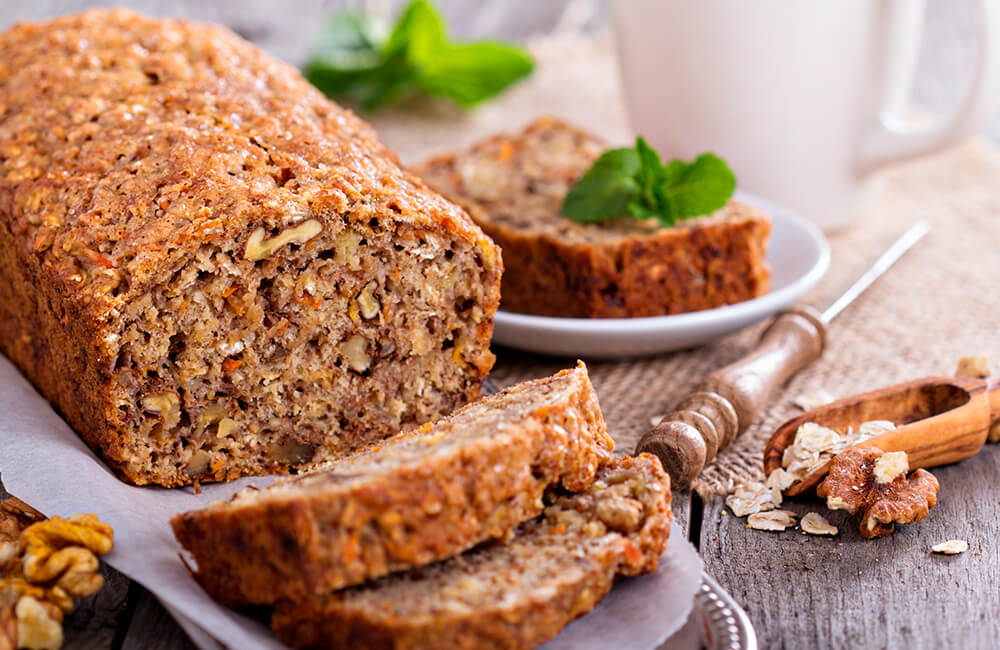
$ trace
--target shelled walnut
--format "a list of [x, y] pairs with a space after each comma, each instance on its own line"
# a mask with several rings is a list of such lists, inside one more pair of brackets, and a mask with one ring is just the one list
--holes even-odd
[[68, 518], [55, 517], [45, 520], [43, 515], [16, 499], [10, 499], [0, 504], [0, 650], [12, 650], [16, 648], [48, 649], [61, 647], [63, 639], [61, 623], [64, 615], [73, 610], [75, 600], [96, 593], [103, 585], [103, 576], [98, 572], [100, 555], [107, 553], [113, 547], [113, 530], [92, 514], [75, 515]]
[[922, 520], [936, 504], [936, 494], [939, 488], [938, 482], [932, 474], [922, 469], [917, 470], [908, 476], [905, 452], [886, 453], [875, 447], [853, 447], [839, 454], [834, 460], [828, 475], [817, 488], [817, 495], [826, 499], [827, 507], [833, 510], [846, 510], [860, 519], [859, 530], [866, 539], [881, 537], [893, 532], [895, 524], [908, 524]]
[[[0, 543], [16, 541], [23, 530], [32, 524], [46, 519], [44, 515], [19, 499], [12, 497], [0, 502]], [[0, 555], [0, 566], [6, 563]]]
[[297, 226], [280, 232], [271, 238], [267, 238], [267, 231], [262, 227], [257, 228], [250, 236], [247, 241], [245, 251], [245, 258], [250, 261], [259, 261], [268, 257], [281, 247], [289, 243], [304, 244], [319, 234], [323, 228], [322, 224], [316, 219], [310, 219]]

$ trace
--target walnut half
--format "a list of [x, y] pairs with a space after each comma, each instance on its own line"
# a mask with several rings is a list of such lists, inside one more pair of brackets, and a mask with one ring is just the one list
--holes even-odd
[[98, 572], [99, 564], [97, 557], [110, 551], [113, 545], [113, 530], [92, 514], [75, 515], [68, 518], [54, 517], [47, 520], [39, 513], [18, 502], [9, 507], [5, 501], [0, 510], [8, 522], [12, 520], [11, 511], [18, 518], [26, 512], [35, 522], [20, 530], [16, 539], [0, 543], [3, 559], [0, 569], [0, 649], [25, 648], [40, 650], [54, 650], [63, 643], [61, 620], [74, 608], [74, 600], [91, 595], [103, 586], [103, 576]]
[[253, 231], [247, 241], [244, 253], [245, 258], [250, 261], [255, 262], [266, 258], [285, 245], [291, 243], [304, 244], [319, 234], [323, 228], [322, 224], [316, 219], [310, 219], [297, 226], [281, 231], [273, 237], [267, 238], [267, 231], [262, 226]]
[[[885, 536], [893, 532], [895, 524], [910, 524], [924, 519], [935, 504], [939, 483], [931, 473], [919, 468], [907, 477], [904, 458], [888, 454], [875, 447], [852, 447], [835, 457], [828, 475], [817, 488], [817, 495], [826, 499], [828, 508], [846, 510], [860, 519], [859, 530], [864, 538], [869, 539]], [[883, 457], [888, 457], [888, 461], [880, 462]]]

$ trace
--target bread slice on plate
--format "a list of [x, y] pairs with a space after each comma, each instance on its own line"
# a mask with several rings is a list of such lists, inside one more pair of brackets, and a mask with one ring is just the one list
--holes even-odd
[[597, 137], [556, 118], [542, 117], [517, 134], [502, 134], [485, 139], [467, 150], [435, 156], [414, 168], [431, 186], [465, 207], [473, 218], [503, 250], [502, 308], [511, 312], [566, 317], [632, 317], [664, 315], [707, 309], [751, 299], [768, 292], [770, 272], [765, 260], [771, 225], [766, 213], [735, 199], [714, 214], [681, 222], [673, 227], [663, 227], [655, 220], [617, 219], [601, 223], [579, 223], [561, 215], [561, 204], [568, 191], [608, 146]]
[[224, 28], [186, 21], [151, 19], [126, 10], [92, 10], [38, 23], [20, 23], [0, 35], [0, 100], [5, 120], [0, 135], [0, 348], [86, 441], [122, 479], [137, 484], [179, 485], [308, 468], [442, 415], [475, 399], [494, 359], [489, 347], [502, 267], [498, 249], [463, 212], [402, 168], [367, 124], [323, 97], [300, 74]]
[[550, 503], [539, 519], [523, 524], [509, 542], [490, 542], [454, 558], [422, 568], [387, 576], [360, 586], [297, 601], [279, 601], [272, 617], [272, 626], [280, 640], [296, 648], [343, 649], [365, 647], [404, 650], [443, 648], [531, 648], [555, 636], [567, 623], [593, 609], [611, 588], [615, 577], [653, 571], [665, 547], [671, 519], [669, 479], [654, 456], [644, 454], [637, 457], [623, 457], [600, 469], [592, 486], [583, 493], [560, 492], [548, 499]]
[[280, 598], [296, 598], [354, 584], [398, 570], [423, 565], [454, 555], [490, 538], [506, 538], [516, 526], [542, 512], [542, 494], [549, 485], [559, 484], [576, 492], [588, 488], [599, 466], [611, 460], [613, 447], [584, 364], [549, 377], [521, 383], [465, 407], [446, 418], [299, 477], [282, 479], [266, 490], [245, 490], [231, 500], [177, 516], [171, 521], [177, 539], [195, 558], [197, 579], [214, 598], [227, 604], [270, 603]]

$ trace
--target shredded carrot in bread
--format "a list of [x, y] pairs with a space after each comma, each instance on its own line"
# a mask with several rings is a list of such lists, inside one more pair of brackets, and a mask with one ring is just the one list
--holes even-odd
[[636, 564], [642, 559], [642, 555], [638, 549], [630, 542], [629, 543], [626, 539], [625, 556], [626, 561], [630, 564]]
[[241, 305], [235, 300], [227, 297], [227, 302], [229, 305], [238, 316], [243, 316], [245, 311], [242, 305]]
[[343, 558], [346, 563], [350, 564], [357, 560], [358, 557], [359, 545], [357, 537], [352, 537], [348, 539], [343, 552]]
[[510, 160], [513, 156], [515, 150], [513, 144], [509, 142], [504, 142], [501, 146], [499, 152], [499, 156], [500, 160], [505, 161]]
[[85, 249], [84, 254], [88, 260], [97, 265], [110, 269], [115, 267], [114, 261], [108, 256], [102, 253], [99, 253], [89, 249]]
[[321, 298], [306, 294], [302, 296], [296, 297], [293, 300], [298, 303], [307, 305], [313, 308], [319, 308], [322, 304], [322, 300]]

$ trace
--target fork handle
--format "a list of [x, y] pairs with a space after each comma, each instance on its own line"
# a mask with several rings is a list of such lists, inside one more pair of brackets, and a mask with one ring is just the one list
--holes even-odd
[[[725, 448], [757, 419], [778, 388], [795, 374], [820, 356], [825, 346], [826, 328], [819, 313], [810, 307], [799, 307], [781, 313], [764, 332], [755, 347], [746, 357], [715, 372], [696, 388], [696, 393], [684, 399], [675, 412], [667, 416], [641, 438], [635, 451], [657, 454], [676, 488], [687, 488], [717, 452]], [[679, 417], [686, 409], [701, 414], [705, 418]]]

